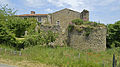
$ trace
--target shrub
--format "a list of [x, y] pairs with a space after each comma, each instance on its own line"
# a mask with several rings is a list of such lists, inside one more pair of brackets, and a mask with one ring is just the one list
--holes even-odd
[[24, 47], [32, 46], [37, 45], [37, 36], [30, 36], [26, 37], [26, 38], [23, 42]]
[[13, 44], [15, 40], [15, 35], [13, 34], [12, 33], [5, 25], [4, 23], [6, 23], [4, 21], [0, 21], [0, 44], [5, 43], [3, 44], [9, 45], [9, 46]]
[[36, 33], [35, 32], [35, 28], [38, 23], [39, 27], [41, 23], [37, 22], [38, 21], [34, 18], [28, 18], [27, 20], [30, 24], [28, 28], [27, 27], [28, 35], [35, 35]]
[[87, 38], [92, 31], [92, 28], [88, 27], [86, 27], [85, 30], [85, 36], [86, 34]]
[[72, 23], [77, 24], [75, 25], [79, 25], [83, 24], [83, 20], [81, 19], [74, 19], [76, 20], [72, 20]]
[[57, 34], [56, 34], [51, 31], [46, 32], [42, 31], [37, 35], [29, 36], [25, 37], [27, 38], [23, 41], [24, 47], [25, 47], [39, 45], [43, 45], [44, 44], [48, 45], [48, 43], [53, 42], [56, 40]]
[[107, 29], [108, 33], [106, 34], [108, 34], [107, 39], [107, 47], [111, 48], [114, 47], [120, 47], [120, 21], [118, 21], [114, 24], [108, 24], [107, 27], [108, 31]]
[[70, 32], [74, 29], [74, 25], [69, 25], [68, 27], [68, 31], [70, 31]]

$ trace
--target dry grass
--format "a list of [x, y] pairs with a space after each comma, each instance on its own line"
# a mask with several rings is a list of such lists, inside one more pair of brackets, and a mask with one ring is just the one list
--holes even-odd
[[29, 61], [23, 60], [24, 61], [15, 62], [11, 60], [0, 58], [0, 63], [5, 64], [6, 64], [19, 67], [55, 67], [57, 66], [43, 64], [39, 62], [35, 61], [37, 62], [33, 61], [35, 62], [31, 61]]

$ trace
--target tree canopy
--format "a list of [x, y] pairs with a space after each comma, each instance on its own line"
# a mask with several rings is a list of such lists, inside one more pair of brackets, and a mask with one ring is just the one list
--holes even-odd
[[107, 42], [107, 47], [111, 48], [114, 47], [120, 47], [120, 21], [116, 21], [118, 22], [115, 22], [115, 24], [109, 24], [107, 25], [108, 29]]

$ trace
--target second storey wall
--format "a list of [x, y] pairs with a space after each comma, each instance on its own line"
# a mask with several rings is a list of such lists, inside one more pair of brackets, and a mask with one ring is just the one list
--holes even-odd
[[80, 20], [80, 14], [81, 13], [77, 12], [71, 10], [66, 9], [59, 11], [52, 14], [51, 13], [52, 20], [52, 24], [57, 24], [57, 22], [59, 22], [59, 26], [60, 25], [62, 29], [66, 29], [68, 25], [72, 20], [77, 19], [79, 18]]

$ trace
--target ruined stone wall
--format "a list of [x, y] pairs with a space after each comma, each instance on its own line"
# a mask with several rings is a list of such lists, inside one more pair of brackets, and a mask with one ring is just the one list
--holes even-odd
[[[41, 21], [43, 24], [48, 22], [47, 16], [41, 16]], [[36, 17], [37, 20], [39, 17]]]
[[83, 31], [79, 32], [78, 31], [74, 29], [73, 31], [68, 33], [69, 34], [68, 37], [68, 44], [72, 47], [77, 48], [83, 50], [91, 49], [95, 51], [105, 51], [106, 47], [106, 33], [107, 29], [105, 28], [99, 28], [95, 30], [91, 30], [93, 31], [88, 35], [90, 36], [86, 36], [85, 33], [87, 32]]
[[40, 25], [40, 29], [46, 31], [51, 31], [55, 33], [60, 33], [61, 31], [60, 26], [52, 25], [53, 26], [49, 25]]
[[62, 31], [59, 25], [40, 25], [40, 29], [44, 31], [51, 31], [58, 34], [58, 36], [54, 42], [53, 41], [53, 45], [64, 45], [63, 42], [65, 38], [64, 37], [62, 33]]

